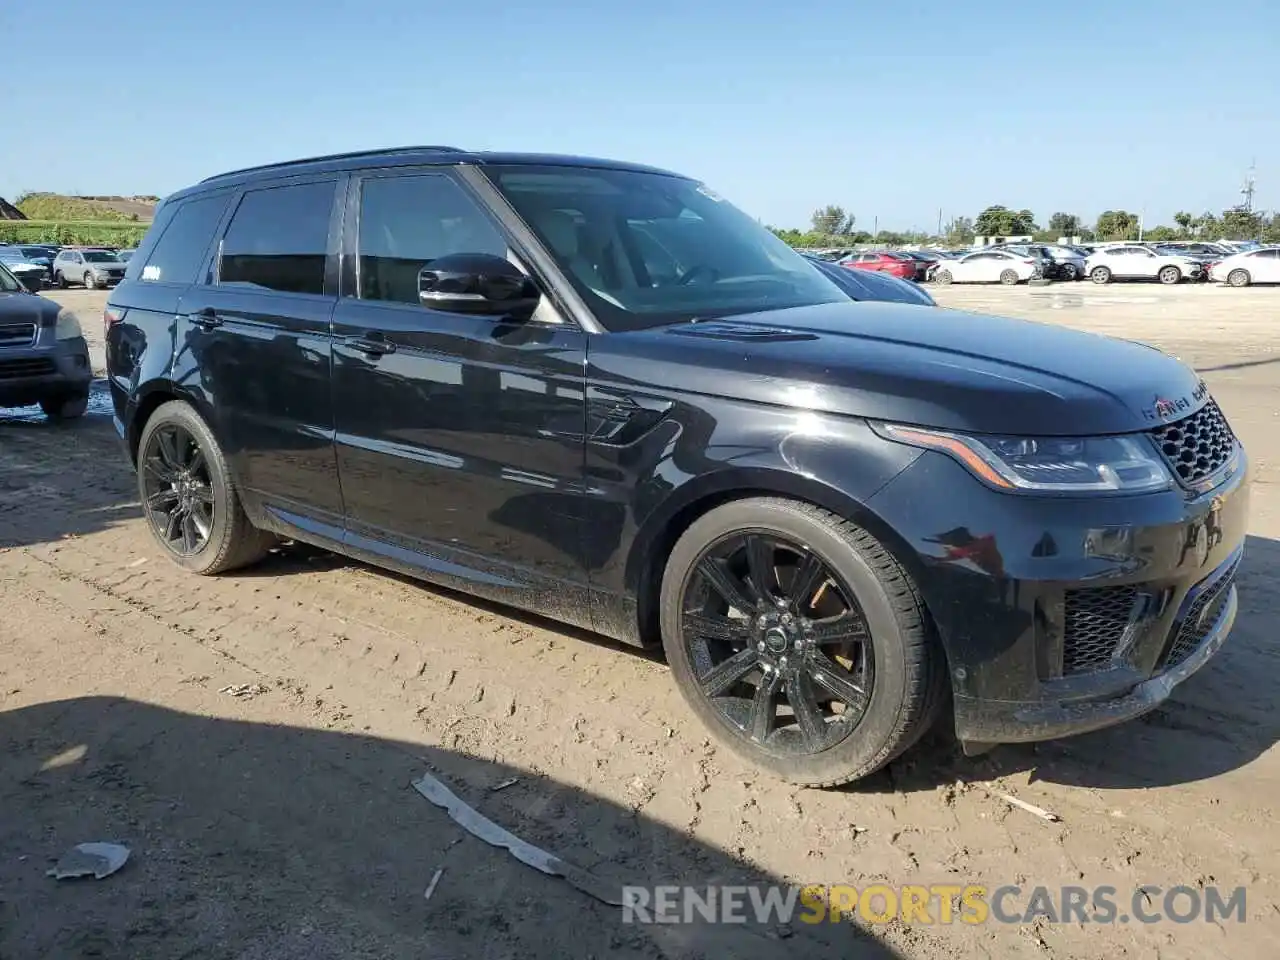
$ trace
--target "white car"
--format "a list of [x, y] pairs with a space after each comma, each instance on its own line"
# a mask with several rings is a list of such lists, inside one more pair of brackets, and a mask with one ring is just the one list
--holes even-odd
[[1213, 265], [1210, 271], [1210, 280], [1224, 282], [1236, 287], [1243, 287], [1255, 282], [1268, 283], [1280, 283], [1280, 248], [1266, 248], [1235, 254]]
[[940, 284], [996, 282], [1011, 285], [1038, 277], [1040, 273], [1038, 262], [1033, 258], [999, 250], [984, 250], [971, 253], [954, 260], [945, 260], [940, 262], [934, 274], [934, 280]]
[[1159, 252], [1147, 247], [1134, 244], [1111, 246], [1095, 251], [1086, 262], [1087, 276], [1096, 283], [1105, 284], [1114, 279], [1134, 279], [1157, 280], [1165, 284], [1175, 284], [1184, 279], [1199, 279], [1203, 273], [1203, 265], [1192, 258], [1176, 254]]

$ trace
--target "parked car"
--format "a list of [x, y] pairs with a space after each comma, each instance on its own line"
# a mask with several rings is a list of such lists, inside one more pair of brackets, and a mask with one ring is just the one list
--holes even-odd
[[39, 404], [48, 417], [59, 420], [80, 417], [87, 408], [91, 369], [87, 345], [75, 314], [29, 290], [4, 263], [0, 261], [0, 407], [15, 407]]
[[53, 262], [54, 283], [64, 289], [71, 283], [80, 283], [88, 289], [113, 286], [123, 279], [127, 265], [119, 260], [113, 252], [99, 248], [70, 248], [61, 250]]
[[1053, 279], [1057, 277], [1057, 269], [1055, 261], [1047, 247], [1035, 244], [1003, 244], [983, 248], [989, 250], [1002, 251], [1021, 258], [1028, 258], [1034, 261], [1037, 268], [1039, 277]]
[[884, 272], [848, 269], [817, 257], [808, 257], [818, 269], [856, 301], [873, 301], [896, 302], [936, 307], [936, 302], [926, 290], [914, 282], [905, 280]]
[[858, 303], [770, 232], [701, 183], [655, 169], [601, 160], [409, 147], [279, 164], [217, 176], [167, 197], [104, 314], [108, 379], [118, 427], [156, 547], [192, 573], [215, 574], [258, 560], [278, 536], [294, 538], [638, 644], [661, 642], [678, 688], [715, 737], [749, 760], [797, 783], [823, 786], [863, 777], [913, 745], [946, 703], [966, 748], [1088, 731], [1148, 712], [1219, 650], [1238, 610], [1234, 578], [1248, 526], [1246, 455], [1204, 383], [1183, 363], [1151, 347], [1045, 324], [889, 303]]
[[0, 264], [7, 268], [27, 289], [37, 293], [43, 288], [46, 275], [46, 268], [41, 264], [33, 261], [24, 254], [18, 246], [0, 246]]
[[839, 261], [842, 266], [847, 268], [887, 273], [902, 279], [911, 280], [918, 276], [919, 268], [916, 261], [902, 254], [891, 252], [875, 252], [855, 253]]
[[1045, 245], [1041, 248], [1045, 251], [1051, 262], [1049, 278], [1067, 281], [1074, 281], [1084, 277], [1087, 257], [1081, 252], [1070, 247], [1059, 245]]
[[898, 253], [914, 261], [916, 270], [913, 280], [921, 282], [931, 279], [931, 275], [938, 265], [940, 258], [922, 251], [906, 250]]
[[116, 252], [117, 259], [126, 264], [130, 261], [135, 251], [134, 249], [131, 248], [127, 249], [123, 249]]
[[1174, 241], [1161, 244], [1161, 246], [1173, 252], [1212, 262], [1216, 262], [1234, 254], [1236, 251], [1222, 245], [1209, 242], [1199, 242]]
[[1158, 280], [1165, 284], [1176, 284], [1185, 279], [1197, 280], [1204, 276], [1203, 264], [1187, 256], [1159, 251], [1135, 244], [1106, 247], [1094, 252], [1085, 263], [1089, 277], [1096, 283], [1108, 283], [1115, 279], [1131, 279]]
[[47, 282], [52, 282], [52, 262], [57, 253], [51, 252], [49, 248], [42, 245], [30, 245], [22, 244], [16, 246], [30, 263], [38, 264], [45, 269]]
[[941, 284], [997, 282], [1010, 285], [1040, 277], [1043, 273], [1039, 259], [1005, 250], [983, 249], [966, 255], [955, 260], [940, 264], [934, 275], [935, 281]]
[[1280, 283], [1280, 248], [1265, 248], [1231, 255], [1210, 267], [1210, 280], [1224, 282], [1236, 287], [1243, 287], [1255, 283]]

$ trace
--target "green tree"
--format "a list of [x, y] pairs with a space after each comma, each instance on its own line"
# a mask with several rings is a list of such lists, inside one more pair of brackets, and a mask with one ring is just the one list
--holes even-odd
[[1163, 225], [1159, 225], [1144, 231], [1143, 239], [1158, 242], [1178, 239], [1181, 233], [1178, 229]]
[[1136, 214], [1121, 210], [1107, 210], [1100, 214], [1095, 227], [1095, 231], [1098, 237], [1104, 240], [1121, 240], [1136, 239], [1138, 230], [1138, 218]]
[[815, 233], [837, 236], [851, 233], [856, 219], [851, 215], [847, 214], [843, 207], [836, 205], [828, 205], [814, 211], [811, 217], [812, 228]]
[[1204, 240], [1216, 240], [1222, 238], [1222, 227], [1217, 217], [1210, 212], [1206, 211], [1192, 221], [1192, 227], [1197, 237]]
[[976, 232], [973, 219], [966, 217], [954, 217], [944, 226], [943, 236], [948, 244], [967, 244], [972, 242]]
[[1047, 232], [1053, 235], [1055, 239], [1059, 237], [1071, 237], [1080, 235], [1081, 229], [1081, 220], [1077, 215], [1061, 212], [1055, 212], [1050, 218], [1048, 223]]
[[1188, 212], [1180, 211], [1175, 214], [1173, 219], [1180, 229], [1184, 236], [1189, 235], [1194, 219], [1193, 215]]
[[976, 234], [982, 236], [1015, 236], [1034, 233], [1036, 228], [1033, 215], [1030, 210], [1013, 211], [1001, 205], [992, 205], [982, 211], [977, 217], [974, 227]]
[[1235, 240], [1256, 239], [1261, 235], [1263, 226], [1262, 217], [1259, 213], [1247, 210], [1243, 207], [1238, 206], [1224, 211], [1220, 220], [1223, 238]]

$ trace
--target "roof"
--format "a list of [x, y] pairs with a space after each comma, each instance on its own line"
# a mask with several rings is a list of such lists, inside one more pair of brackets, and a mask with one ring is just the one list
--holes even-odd
[[455, 147], [436, 145], [384, 148], [320, 156], [268, 164], [217, 174], [175, 194], [170, 199], [215, 187], [236, 185], [259, 179], [284, 177], [318, 173], [340, 172], [377, 167], [471, 164], [478, 165], [516, 164], [605, 168], [679, 176], [667, 170], [645, 165], [605, 159], [568, 155], [503, 152], [466, 151]]

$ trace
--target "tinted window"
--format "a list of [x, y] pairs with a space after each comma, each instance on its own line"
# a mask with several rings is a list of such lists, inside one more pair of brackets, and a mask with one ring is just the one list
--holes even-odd
[[161, 226], [161, 232], [149, 256], [144, 259], [136, 256], [130, 263], [129, 278], [152, 282], [190, 283], [195, 281], [197, 273], [227, 201], [226, 194], [217, 196], [188, 200], [171, 211], [166, 225]]
[[505, 257], [508, 246], [494, 225], [458, 184], [442, 174], [370, 179], [362, 182], [359, 233], [360, 295], [362, 299], [419, 304], [419, 272], [436, 258], [457, 253], [484, 253]]
[[223, 240], [217, 281], [223, 285], [243, 285], [292, 293], [323, 294], [329, 220], [335, 188], [334, 181], [256, 190], [245, 193], [233, 216]]

